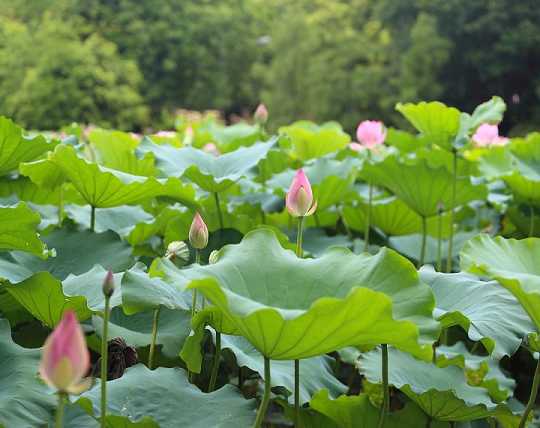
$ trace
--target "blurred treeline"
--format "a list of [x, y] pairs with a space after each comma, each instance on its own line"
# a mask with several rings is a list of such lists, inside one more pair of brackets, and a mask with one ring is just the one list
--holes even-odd
[[504, 131], [524, 132], [540, 122], [540, 8], [537, 0], [143, 0], [0, 0], [0, 112], [29, 128], [52, 129], [73, 121], [88, 122], [125, 129], [157, 128], [171, 125], [171, 114], [177, 108], [222, 110], [227, 115], [243, 115], [263, 100], [268, 106], [274, 126], [304, 117], [319, 121], [336, 119], [350, 130], [361, 118], [380, 118], [391, 124], [400, 120], [394, 109], [395, 102], [438, 99], [467, 111], [496, 93], [509, 104]]

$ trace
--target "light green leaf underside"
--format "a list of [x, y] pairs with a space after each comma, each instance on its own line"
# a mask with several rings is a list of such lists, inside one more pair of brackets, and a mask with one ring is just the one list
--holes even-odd
[[[379, 343], [390, 343], [427, 360], [431, 354], [429, 344], [438, 333], [438, 325], [431, 317], [434, 302], [431, 291], [419, 281], [416, 271], [408, 261], [390, 250], [384, 249], [375, 256], [355, 255], [342, 248], [333, 248], [317, 259], [298, 259], [293, 252], [282, 248], [273, 232], [264, 228], [249, 233], [240, 244], [226, 246], [219, 253], [219, 262], [213, 265], [201, 267], [196, 265], [181, 271], [165, 260], [160, 268], [165, 280], [180, 290], [187, 286], [198, 289], [223, 312], [224, 316], [263, 354], [272, 359], [287, 359], [308, 358], [350, 345], [375, 345]], [[264, 264], [254, 263], [254, 254], [257, 260], [265, 260]]]
[[488, 276], [496, 280], [513, 294], [521, 304], [535, 324], [537, 331], [540, 331], [540, 263], [540, 239], [536, 238], [522, 239], [524, 240], [507, 239], [500, 237], [493, 238], [487, 235], [479, 235], [466, 244], [461, 253], [461, 268], [480, 275]]
[[[208, 394], [203, 393], [188, 382], [185, 370], [170, 368], [158, 368], [152, 371], [140, 364], [128, 369], [122, 377], [107, 383], [108, 414], [126, 416], [133, 422], [139, 421], [145, 417], [151, 417], [162, 428], [175, 428], [183, 426], [197, 428], [234, 428], [251, 426], [254, 422], [256, 405], [254, 400], [245, 400], [232, 386], [228, 385], [215, 392]], [[94, 413], [99, 417], [100, 397], [99, 382], [92, 389], [81, 396], [83, 401], [87, 399], [92, 402]]]
[[420, 278], [432, 287], [436, 301], [436, 308], [434, 314], [441, 322], [444, 327], [459, 325], [467, 332], [470, 339], [474, 341], [481, 341], [494, 358], [500, 359], [504, 356], [510, 356], [514, 354], [528, 334], [535, 331], [533, 323], [512, 294], [495, 281], [481, 281], [476, 277], [462, 273], [451, 274], [437, 273], [433, 269], [424, 267], [420, 271]]

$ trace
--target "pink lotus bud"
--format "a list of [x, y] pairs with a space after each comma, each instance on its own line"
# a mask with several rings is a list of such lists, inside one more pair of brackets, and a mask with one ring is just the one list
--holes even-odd
[[217, 157], [218, 156], [221, 154], [217, 146], [213, 143], [208, 143], [204, 146], [203, 147], [203, 151], [207, 153], [211, 154]]
[[60, 391], [75, 394], [80, 393], [89, 387], [89, 382], [83, 380], [90, 367], [90, 358], [83, 332], [74, 312], [69, 310], [65, 312], [61, 321], [45, 341], [39, 371], [42, 378], [48, 385]]
[[188, 125], [185, 130], [184, 133], [183, 144], [184, 146], [188, 146], [192, 145], [194, 138], [194, 132], [192, 127], [190, 126], [192, 125]]
[[478, 127], [472, 139], [476, 146], [481, 147], [486, 147], [494, 145], [504, 145], [509, 142], [508, 138], [503, 137], [499, 136], [498, 125], [492, 125], [485, 123]]
[[114, 278], [112, 270], [109, 269], [107, 273], [102, 286], [102, 290], [103, 294], [107, 297], [111, 297], [114, 292]]
[[256, 123], [263, 124], [267, 123], [268, 117], [268, 111], [265, 105], [261, 103], [262, 104], [259, 104], [254, 113], [254, 118]]
[[289, 190], [286, 196], [286, 207], [291, 215], [297, 217], [302, 217], [312, 215], [316, 208], [317, 203], [313, 201], [313, 195], [310, 183], [302, 169], [297, 171], [297, 172]]
[[372, 149], [377, 146], [381, 144], [385, 141], [386, 136], [386, 132], [384, 128], [383, 123], [379, 121], [373, 121], [367, 120], [360, 123], [357, 129], [356, 133], [358, 142], [362, 145], [369, 149]]
[[208, 242], [208, 229], [202, 218], [197, 211], [192, 222], [189, 233], [189, 240], [192, 246], [197, 249], [203, 249], [207, 246]]

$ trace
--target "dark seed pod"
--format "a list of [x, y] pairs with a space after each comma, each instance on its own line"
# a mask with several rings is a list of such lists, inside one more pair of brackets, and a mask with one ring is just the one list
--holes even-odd
[[[138, 360], [137, 352], [135, 348], [127, 345], [123, 338], [118, 337], [108, 341], [108, 369], [107, 380], [113, 380], [121, 377], [127, 368], [137, 364]], [[101, 363], [101, 357], [93, 367], [92, 375], [95, 377], [100, 377]]]

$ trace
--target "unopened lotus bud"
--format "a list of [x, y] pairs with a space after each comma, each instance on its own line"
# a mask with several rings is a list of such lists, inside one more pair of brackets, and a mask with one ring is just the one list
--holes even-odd
[[219, 252], [216, 250], [214, 250], [210, 253], [209, 258], [209, 264], [214, 264], [218, 262], [219, 256]]
[[89, 382], [83, 380], [90, 366], [90, 356], [81, 327], [73, 311], [66, 311], [61, 321], [45, 341], [39, 371], [41, 377], [47, 384], [60, 392], [76, 394], [80, 393], [90, 386]]
[[297, 171], [286, 197], [286, 206], [290, 214], [296, 217], [302, 217], [311, 215], [315, 211], [317, 204], [313, 202], [313, 195], [310, 183], [302, 169]]
[[259, 104], [254, 113], [254, 119], [256, 123], [260, 124], [264, 124], [267, 122], [268, 118], [268, 111], [265, 105], [261, 103], [262, 104]]
[[188, 261], [190, 254], [189, 249], [186, 243], [182, 241], [172, 241], [168, 246], [165, 255], [166, 258], [172, 259], [177, 258], [184, 261]]
[[476, 146], [480, 147], [499, 146], [504, 145], [508, 143], [509, 139], [504, 137], [499, 136], [499, 132], [498, 125], [493, 125], [486, 123], [480, 125], [473, 136], [472, 139]]
[[114, 292], [114, 278], [112, 270], [109, 269], [104, 280], [102, 287], [103, 294], [107, 297], [111, 297]]
[[197, 211], [192, 222], [189, 233], [189, 240], [191, 245], [196, 249], [203, 249], [207, 246], [208, 242], [208, 229], [202, 218]]

